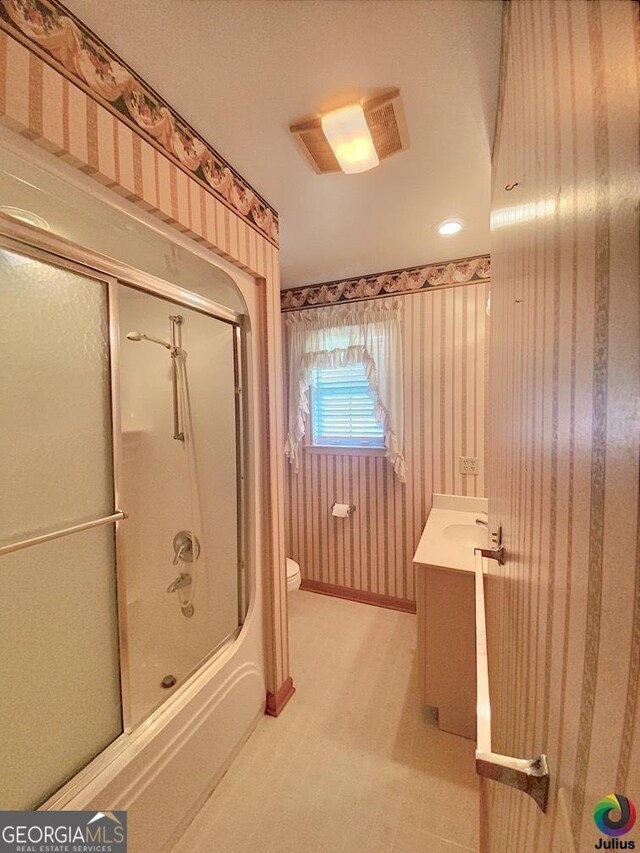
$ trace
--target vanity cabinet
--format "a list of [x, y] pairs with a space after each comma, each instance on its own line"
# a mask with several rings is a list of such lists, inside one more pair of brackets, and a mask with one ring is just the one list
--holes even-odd
[[417, 652], [419, 688], [423, 704], [437, 710], [439, 727], [443, 730], [475, 740], [476, 736], [476, 618], [475, 595], [476, 561], [473, 549], [487, 547], [487, 498], [433, 494], [432, 507], [414, 556], [417, 606]]
[[487, 548], [487, 498], [434, 494], [432, 507], [413, 559], [416, 575], [416, 594], [418, 618], [418, 676], [423, 703], [437, 709], [439, 727], [445, 731], [476, 740], [476, 569], [483, 571], [476, 563], [474, 548]]
[[475, 633], [475, 574], [469, 571], [416, 563], [417, 631], [418, 680], [423, 704], [437, 709], [439, 727], [443, 730], [475, 740], [476, 736], [476, 656]]

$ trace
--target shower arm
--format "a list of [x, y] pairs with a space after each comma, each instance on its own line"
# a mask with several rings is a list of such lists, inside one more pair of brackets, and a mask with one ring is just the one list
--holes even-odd
[[181, 350], [179, 344], [179, 328], [182, 324], [184, 319], [182, 315], [170, 315], [170, 322], [171, 343], [172, 375], [173, 416], [174, 424], [173, 440], [185, 442], [185, 433], [180, 429], [179, 408], [177, 358]]

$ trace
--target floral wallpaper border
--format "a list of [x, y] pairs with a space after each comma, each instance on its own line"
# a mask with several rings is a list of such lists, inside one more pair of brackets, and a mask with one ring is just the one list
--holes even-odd
[[166, 154], [182, 169], [196, 178], [203, 186], [275, 245], [278, 245], [279, 229], [277, 212], [254, 191], [245, 180], [152, 89], [125, 64], [95, 35], [57, 0], [0, 0], [0, 27], [29, 46], [35, 46], [42, 58], [98, 100], [119, 117], [124, 117], [134, 130]]
[[490, 280], [490, 255], [484, 255], [476, 257], [380, 273], [358, 278], [317, 284], [306, 287], [283, 290], [281, 294], [281, 308], [283, 312], [392, 295], [405, 295], [432, 288], [477, 282], [486, 282]]

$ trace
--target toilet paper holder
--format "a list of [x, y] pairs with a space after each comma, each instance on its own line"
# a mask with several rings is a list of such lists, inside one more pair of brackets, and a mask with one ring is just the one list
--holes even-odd
[[[356, 506], [352, 504], [349, 504], [349, 515], [353, 515], [356, 509]], [[333, 511], [334, 507], [335, 507], [337, 502], [334, 502], [331, 506], [331, 511]]]

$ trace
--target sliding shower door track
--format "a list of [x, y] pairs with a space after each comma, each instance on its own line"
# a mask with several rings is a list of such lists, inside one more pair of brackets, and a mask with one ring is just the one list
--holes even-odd
[[65, 238], [19, 220], [0, 212], [0, 247], [40, 260], [95, 277], [113, 277], [121, 283], [156, 295], [175, 303], [195, 310], [236, 326], [242, 323], [242, 314], [170, 282], [136, 269], [93, 250], [85, 248]]

